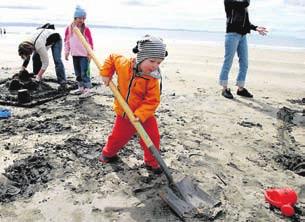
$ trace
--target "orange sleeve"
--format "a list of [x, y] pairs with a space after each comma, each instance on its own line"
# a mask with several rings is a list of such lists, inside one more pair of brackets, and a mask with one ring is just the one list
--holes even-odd
[[116, 71], [119, 66], [120, 68], [121, 59], [122, 61], [125, 57], [122, 56], [117, 54], [110, 54], [105, 60], [103, 65], [102, 66], [100, 70], [100, 76], [108, 77], [112, 77], [115, 72]]
[[136, 117], [137, 117], [142, 121], [140, 122], [145, 122], [149, 117], [153, 116], [160, 103], [160, 85], [158, 80], [156, 79], [154, 79], [149, 81], [147, 89], [146, 94], [142, 103], [141, 106], [136, 109], [134, 113]]

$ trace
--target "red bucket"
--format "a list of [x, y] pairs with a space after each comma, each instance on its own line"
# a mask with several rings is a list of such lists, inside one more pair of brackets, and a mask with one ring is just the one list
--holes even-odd
[[293, 208], [296, 203], [298, 198], [296, 193], [293, 189], [289, 188], [271, 188], [273, 189], [269, 189], [265, 190], [264, 194], [266, 202], [267, 202], [271, 205], [280, 209], [282, 214], [289, 217], [293, 216], [295, 213], [294, 208]]

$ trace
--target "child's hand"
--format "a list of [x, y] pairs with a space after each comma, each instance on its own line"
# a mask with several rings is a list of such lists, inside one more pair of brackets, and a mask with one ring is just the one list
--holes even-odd
[[102, 81], [104, 85], [108, 86], [110, 81], [110, 77], [106, 77], [102, 76]]
[[39, 81], [38, 82], [42, 80], [42, 75], [37, 74], [35, 79], [37, 80], [35, 81]]
[[69, 58], [69, 53], [65, 53], [65, 60], [69, 61], [67, 60], [69, 60], [68, 56]]
[[139, 117], [135, 117], [134, 120], [134, 122], [140, 122], [140, 121]]

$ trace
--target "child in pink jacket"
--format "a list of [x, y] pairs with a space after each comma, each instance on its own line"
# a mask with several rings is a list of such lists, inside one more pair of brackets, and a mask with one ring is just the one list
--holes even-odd
[[65, 33], [65, 40], [64, 38], [65, 45], [65, 58], [67, 61], [70, 53], [73, 59], [74, 71], [75, 71], [76, 79], [78, 82], [78, 89], [73, 94], [82, 94], [85, 96], [90, 94], [91, 83], [90, 74], [90, 70], [89, 63], [90, 59], [87, 51], [80, 41], [75, 33], [73, 33], [73, 28], [77, 26], [93, 50], [93, 42], [90, 30], [85, 24], [84, 22], [86, 18], [86, 11], [82, 8], [77, 5], [74, 14], [74, 21], [66, 28]]

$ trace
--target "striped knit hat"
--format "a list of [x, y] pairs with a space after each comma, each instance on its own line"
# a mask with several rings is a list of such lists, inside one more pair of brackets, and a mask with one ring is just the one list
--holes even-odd
[[146, 59], [151, 58], [155, 58], [164, 59], [167, 55], [166, 46], [163, 42], [162, 39], [152, 36], [148, 35], [145, 35], [141, 40], [137, 41], [137, 45], [133, 48], [133, 53], [137, 53], [136, 60], [136, 65], [140, 64], [140, 63]]

